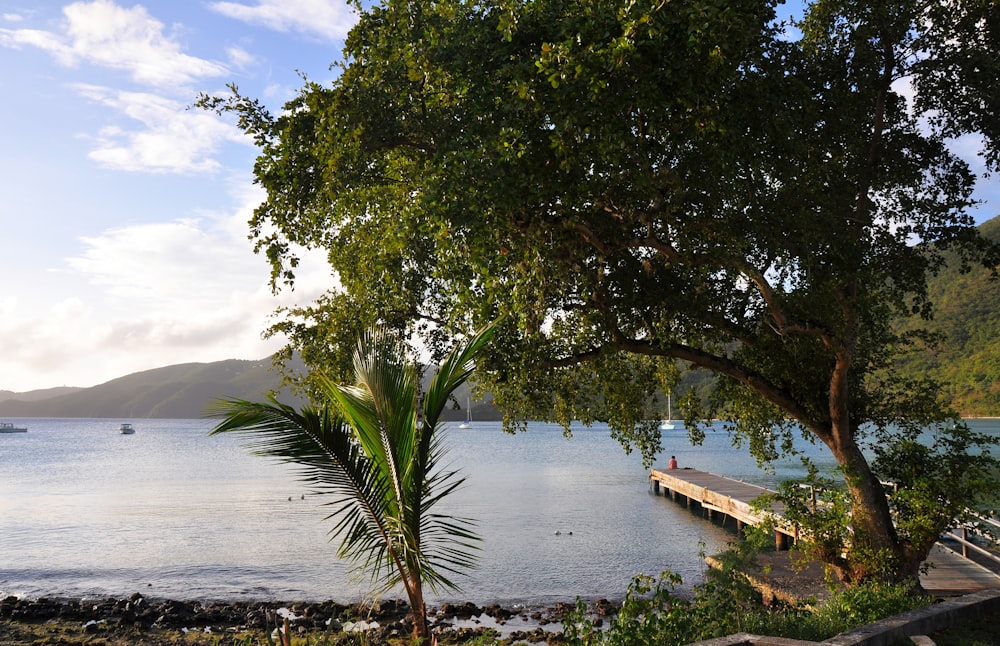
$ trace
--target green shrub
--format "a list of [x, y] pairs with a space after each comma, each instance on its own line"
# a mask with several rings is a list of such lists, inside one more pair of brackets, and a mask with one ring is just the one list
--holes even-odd
[[682, 582], [679, 576], [668, 571], [656, 579], [642, 574], [634, 578], [619, 613], [605, 630], [588, 617], [586, 605], [578, 601], [575, 611], [567, 616], [563, 625], [565, 643], [583, 646], [643, 646], [647, 644], [684, 644], [741, 632], [806, 640], [820, 641], [857, 627], [925, 605], [930, 601], [926, 596], [912, 595], [913, 585], [870, 583], [845, 589], [815, 608], [799, 605], [767, 605], [742, 574], [752, 564], [761, 542], [756, 538], [738, 543], [717, 558], [720, 568], [706, 571], [705, 582], [695, 588], [693, 597], [679, 597], [673, 591]]
[[824, 639], [848, 630], [917, 608], [925, 606], [930, 602], [930, 598], [922, 595], [913, 595], [913, 584], [886, 584], [872, 583], [847, 588], [837, 593], [831, 599], [819, 606], [812, 615], [810, 622], [823, 632]]

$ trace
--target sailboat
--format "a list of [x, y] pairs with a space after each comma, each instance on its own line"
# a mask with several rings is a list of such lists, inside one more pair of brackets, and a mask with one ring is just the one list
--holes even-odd
[[668, 392], [668, 414], [667, 419], [662, 422], [660, 426], [660, 430], [671, 430], [675, 428], [675, 425], [672, 420], [671, 401], [671, 396]]
[[471, 415], [471, 400], [467, 398], [467, 417], [466, 421], [460, 424], [458, 428], [464, 429], [471, 428], [472, 424]]

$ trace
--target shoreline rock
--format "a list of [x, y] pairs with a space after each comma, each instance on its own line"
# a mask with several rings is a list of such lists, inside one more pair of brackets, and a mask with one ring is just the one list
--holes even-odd
[[[62, 632], [79, 632], [82, 636], [80, 642], [61, 634], [60, 643], [82, 643], [101, 635], [114, 635], [113, 644], [176, 644], [178, 634], [204, 633], [210, 635], [246, 633], [271, 634], [274, 630], [287, 628], [292, 634], [343, 633], [349, 630], [364, 630], [371, 643], [386, 643], [397, 637], [405, 638], [412, 629], [407, 602], [394, 599], [382, 600], [372, 606], [333, 602], [223, 601], [202, 601], [147, 598], [138, 592], [126, 598], [80, 598], [42, 597], [33, 599], [10, 596], [0, 600], [0, 623], [25, 629], [63, 626]], [[496, 604], [482, 606], [469, 602], [444, 604], [429, 609], [437, 633], [451, 643], [461, 643], [475, 638], [489, 630], [496, 631], [509, 642], [558, 643], [562, 619], [575, 605], [560, 603], [545, 609], [512, 609]], [[618, 605], [602, 599], [590, 604], [594, 613], [603, 616], [617, 611]], [[4, 627], [0, 625], [0, 646], [19, 642], [4, 640]]]

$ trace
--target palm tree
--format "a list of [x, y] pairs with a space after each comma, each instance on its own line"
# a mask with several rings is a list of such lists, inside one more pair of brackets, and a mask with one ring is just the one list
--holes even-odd
[[356, 385], [338, 385], [321, 378], [328, 402], [318, 408], [306, 407], [299, 411], [270, 397], [264, 404], [229, 398], [218, 403], [210, 414], [223, 419], [210, 433], [238, 432], [251, 437], [250, 448], [256, 453], [301, 465], [304, 480], [320, 493], [336, 495], [329, 518], [336, 521], [330, 534], [341, 539], [337, 556], [352, 561], [357, 571], [367, 573], [377, 594], [402, 584], [414, 618], [414, 637], [422, 644], [430, 643], [431, 635], [423, 593], [424, 583], [432, 590], [459, 590], [451, 577], [473, 566], [478, 539], [469, 519], [434, 513], [434, 507], [465, 480], [457, 472], [439, 468], [443, 450], [438, 431], [440, 416], [454, 390], [473, 373], [475, 356], [493, 336], [493, 324], [454, 348], [438, 368], [420, 406], [417, 365], [407, 361], [405, 345], [389, 332], [379, 329], [363, 335], [353, 357]]

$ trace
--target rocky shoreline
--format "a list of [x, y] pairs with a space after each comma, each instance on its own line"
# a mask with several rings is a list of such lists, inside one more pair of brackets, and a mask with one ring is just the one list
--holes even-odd
[[[136, 593], [125, 599], [7, 598], [0, 600], [0, 646], [29, 643], [78, 644], [121, 646], [163, 646], [169, 644], [208, 644], [231, 643], [233, 639], [250, 639], [249, 644], [281, 643], [275, 629], [315, 641], [320, 637], [329, 643], [352, 642], [358, 631], [363, 631], [367, 643], [377, 644], [402, 643], [412, 633], [407, 603], [397, 600], [385, 600], [372, 607], [337, 603], [332, 601], [287, 603], [273, 602], [206, 602], [151, 599]], [[562, 617], [573, 608], [573, 604], [558, 604], [550, 608], [534, 610], [516, 610], [496, 605], [480, 606], [467, 602], [458, 604], [445, 603], [430, 610], [434, 620], [434, 629], [442, 643], [464, 643], [491, 631], [506, 642], [559, 643]], [[619, 606], [604, 599], [591, 603], [591, 609], [598, 618], [614, 614]]]
[[[182, 601], [149, 597], [136, 593], [127, 598], [24, 598], [12, 596], [0, 600], [0, 646], [40, 645], [103, 646], [280, 645], [279, 629], [294, 637], [293, 644], [407, 644], [412, 628], [407, 602], [390, 598], [372, 605], [331, 602], [225, 601]], [[428, 609], [440, 644], [465, 644], [490, 632], [501, 643], [561, 644], [562, 620], [576, 606], [571, 603], [559, 603], [545, 608], [507, 607], [498, 604], [484, 605], [467, 602], [445, 603]], [[761, 570], [751, 579], [763, 594], [792, 604], [808, 599], [824, 600], [831, 592], [821, 566], [814, 565], [809, 570], [793, 565], [787, 552], [759, 555]], [[600, 599], [588, 603], [588, 614], [597, 625], [610, 620], [620, 609], [620, 603]]]

